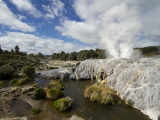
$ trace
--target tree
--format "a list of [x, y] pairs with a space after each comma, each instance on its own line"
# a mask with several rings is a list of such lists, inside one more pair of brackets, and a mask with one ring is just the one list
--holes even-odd
[[15, 53], [18, 54], [19, 54], [19, 46], [17, 44], [15, 47]]
[[12, 55], [14, 52], [13, 47], [11, 50]]
[[34, 74], [35, 72], [35, 68], [34, 68], [29, 65], [25, 66], [22, 68], [22, 73], [28, 75], [26, 76], [30, 76]]
[[1, 48], [1, 44], [0, 46], [0, 55], [3, 51]]
[[39, 52], [38, 55], [39, 58], [42, 58], [43, 56], [43, 54]]

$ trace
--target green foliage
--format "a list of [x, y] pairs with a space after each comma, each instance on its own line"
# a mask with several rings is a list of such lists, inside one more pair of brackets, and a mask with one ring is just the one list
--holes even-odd
[[10, 85], [17, 85], [15, 84], [19, 81], [15, 79], [14, 78], [11, 82], [10, 80]]
[[35, 68], [34, 68], [29, 65], [25, 66], [22, 68], [22, 73], [28, 75], [26, 76], [30, 76], [34, 74], [35, 72]]
[[17, 44], [15, 47], [15, 53], [18, 54], [19, 54], [19, 46]]
[[61, 95], [61, 93], [59, 89], [57, 88], [51, 88], [53, 89], [49, 89], [47, 92], [47, 98], [55, 100], [59, 98]]
[[95, 85], [90, 86], [86, 87], [84, 94], [84, 97], [89, 98], [90, 98], [91, 101], [96, 101], [102, 104], [112, 104], [113, 102], [113, 98], [112, 96], [114, 95], [114, 91], [108, 87], [104, 85], [95, 84]]
[[12, 55], [14, 52], [14, 50], [12, 48], [11, 51]]
[[37, 87], [38, 85], [37, 84], [33, 84], [33, 87]]
[[37, 115], [40, 111], [40, 109], [38, 108], [33, 108], [32, 110], [32, 114], [35, 115]]
[[121, 105], [123, 103], [121, 101], [117, 101], [118, 105]]
[[27, 84], [25, 83], [30, 81], [30, 78], [28, 77], [20, 79], [16, 84], [18, 85], [22, 85], [25, 84]]
[[5, 87], [5, 84], [3, 80], [1, 83], [0, 81], [0, 87]]
[[114, 105], [114, 102], [112, 102], [112, 105]]
[[43, 88], [37, 88], [36, 90], [35, 88], [34, 95], [36, 98], [44, 98], [45, 96], [45, 92]]
[[60, 89], [64, 89], [64, 84], [60, 78], [58, 81], [52, 80], [48, 85], [47, 83], [47, 87], [51, 88], [56, 87]]
[[54, 102], [54, 106], [62, 111], [66, 110], [70, 107], [69, 103], [70, 105], [70, 100], [64, 98], [60, 98], [62, 99], [59, 99]]
[[6, 79], [11, 77], [12, 75], [13, 77], [14, 69], [14, 68], [7, 65], [4, 65], [0, 67], [0, 79]]

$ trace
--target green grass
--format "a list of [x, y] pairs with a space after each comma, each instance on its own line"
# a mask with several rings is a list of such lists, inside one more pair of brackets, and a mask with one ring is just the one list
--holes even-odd
[[0, 87], [5, 87], [5, 84], [3, 80], [1, 83], [0, 81]]
[[122, 102], [121, 101], [117, 101], [118, 105], [122, 105]]
[[112, 96], [114, 95], [114, 91], [108, 87], [104, 85], [96, 84], [91, 86], [86, 87], [84, 94], [84, 97], [89, 98], [90, 98], [91, 101], [96, 101], [102, 104], [112, 104], [113, 100], [113, 97]]
[[38, 108], [33, 108], [32, 110], [32, 114], [35, 115], [37, 115], [40, 111], [40, 109]]
[[61, 96], [62, 93], [61, 92], [58, 88], [51, 88], [53, 89], [49, 89], [47, 92], [47, 97], [50, 99], [56, 100], [57, 99]]
[[54, 106], [59, 109], [61, 110], [59, 111], [64, 111], [68, 109], [69, 108], [70, 100], [69, 100], [65, 98], [60, 98], [62, 99], [59, 99], [54, 102]]
[[13, 79], [14, 80], [10, 81], [10, 85], [16, 85], [18, 81], [19, 80]]
[[33, 87], [37, 87], [37, 84], [33, 84]]
[[36, 90], [35, 88], [34, 95], [36, 98], [44, 98], [45, 96], [45, 92], [43, 88], [37, 88]]

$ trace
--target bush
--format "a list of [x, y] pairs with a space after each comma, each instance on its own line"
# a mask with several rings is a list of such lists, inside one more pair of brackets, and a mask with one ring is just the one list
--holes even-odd
[[71, 107], [72, 103], [73, 100], [69, 97], [67, 97], [59, 99], [54, 102], [54, 106], [62, 111], [69, 109]]
[[13, 76], [14, 70], [14, 68], [7, 65], [4, 65], [0, 67], [0, 79], [6, 79], [12, 76]]
[[49, 89], [47, 92], [47, 98], [55, 100], [62, 96], [61, 94], [62, 94], [60, 90], [57, 88], [51, 88], [53, 89]]
[[104, 85], [102, 85], [97, 84], [90, 86], [86, 87], [84, 95], [84, 97], [89, 98], [90, 98], [91, 101], [96, 101], [102, 104], [111, 104], [113, 103], [113, 99], [112, 95], [114, 95], [114, 91], [108, 87]]
[[25, 83], [30, 81], [30, 78], [28, 77], [24, 78], [23, 78], [19, 80], [16, 84], [18, 85], [27, 84]]
[[33, 84], [33, 87], [37, 87], [38, 85], [37, 84]]
[[35, 115], [39, 113], [40, 111], [40, 109], [38, 108], [33, 108], [32, 110], [32, 114]]
[[35, 68], [34, 68], [29, 65], [25, 66], [22, 68], [22, 73], [28, 75], [26, 76], [30, 76], [34, 74], [35, 72]]
[[123, 103], [121, 101], [117, 101], [118, 105], [121, 105]]
[[35, 88], [34, 95], [36, 98], [44, 98], [45, 96], [45, 92], [43, 88], [37, 88], [36, 90]]
[[17, 85], [15, 84], [19, 81], [15, 79], [14, 78], [11, 82], [10, 80], [10, 85]]
[[0, 83], [0, 87], [5, 87], [5, 83], [3, 81], [1, 82]]
[[59, 88], [60, 89], [64, 89], [64, 84], [60, 78], [58, 81], [56, 81], [52, 80], [49, 84], [50, 84], [50, 86]]

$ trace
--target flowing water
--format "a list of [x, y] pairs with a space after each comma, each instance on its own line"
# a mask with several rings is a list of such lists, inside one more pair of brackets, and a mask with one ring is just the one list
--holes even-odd
[[[64, 96], [70, 96], [73, 100], [73, 104], [71, 108], [72, 109], [66, 110], [68, 111], [63, 112], [55, 108], [53, 104], [54, 104], [54, 101], [50, 100], [45, 100], [45, 107], [49, 110], [53, 112], [53, 114], [56, 114], [63, 117], [70, 117], [74, 114], [79, 116], [85, 119], [85, 120], [89, 119], [87, 120], [150, 120], [148, 116], [145, 115], [138, 110], [132, 107], [125, 104], [124, 105], [124, 101], [123, 101], [117, 97], [116, 99], [122, 101], [122, 105], [120, 107], [116, 102], [114, 106], [110, 105], [101, 105], [101, 104], [97, 102], [93, 102], [88, 99], [84, 98], [84, 91], [86, 86], [94, 84], [93, 83], [93, 82], [89, 80], [78, 81], [74, 80], [63, 80], [63, 81], [65, 85], [65, 89], [66, 87], [68, 88], [64, 90]], [[38, 86], [44, 87], [46, 83], [48, 83], [52, 80], [48, 79], [35, 78], [33, 82], [38, 84]]]

